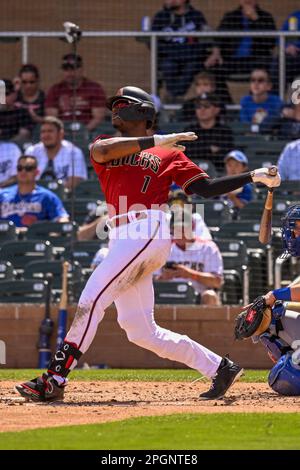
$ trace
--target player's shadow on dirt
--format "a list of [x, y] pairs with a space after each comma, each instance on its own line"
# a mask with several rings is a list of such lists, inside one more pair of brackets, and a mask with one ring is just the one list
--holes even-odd
[[[71, 401], [55, 402], [46, 404], [46, 405], [55, 406], [79, 407], [106, 406], [104, 407], [123, 406], [127, 406], [150, 405], [171, 405], [169, 404], [181, 406], [182, 401], [175, 400], [153, 399], [121, 400], [111, 399], [109, 400], [95, 400], [75, 402]], [[198, 399], [196, 403], [200, 403]]]
[[[122, 401], [111, 399], [113, 400], [101, 401], [96, 401], [90, 400], [92, 401], [70, 402], [55, 402], [47, 404], [49, 406], [54, 406], [77, 407], [82, 407], [103, 406], [135, 406], [141, 402], [130, 400], [126, 401]], [[143, 403], [145, 403], [144, 400]]]

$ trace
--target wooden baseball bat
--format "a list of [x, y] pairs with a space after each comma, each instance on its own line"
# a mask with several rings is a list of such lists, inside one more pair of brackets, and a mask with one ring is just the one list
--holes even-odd
[[51, 273], [47, 273], [46, 278], [45, 312], [44, 318], [41, 323], [39, 331], [39, 338], [38, 349], [39, 353], [38, 362], [38, 368], [43, 369], [48, 367], [51, 357], [51, 347], [50, 342], [53, 331], [54, 322], [51, 318], [51, 313], [50, 309], [51, 305], [51, 295], [53, 275]]
[[65, 261], [62, 267], [62, 293], [60, 301], [58, 316], [57, 335], [56, 346], [58, 350], [60, 346], [64, 340], [66, 335], [67, 323], [67, 315], [68, 293], [68, 278], [69, 262]]
[[[266, 198], [263, 212], [261, 217], [259, 235], [259, 239], [260, 243], [264, 244], [268, 244], [271, 240], [272, 230], [272, 220], [273, 198], [273, 194], [274, 188], [268, 188], [268, 192]], [[269, 174], [273, 176], [277, 175], [277, 167], [273, 166], [269, 168]]]

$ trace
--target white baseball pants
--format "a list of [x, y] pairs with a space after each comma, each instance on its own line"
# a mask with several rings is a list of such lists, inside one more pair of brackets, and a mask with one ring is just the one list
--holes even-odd
[[[109, 252], [107, 256], [91, 275], [81, 295], [73, 323], [66, 337], [66, 341], [75, 343], [82, 353], [86, 352], [93, 340], [99, 323], [103, 318], [106, 309], [111, 303], [115, 302], [118, 314], [118, 323], [125, 330], [130, 341], [165, 358], [183, 363], [209, 377], [213, 377], [222, 359], [221, 357], [186, 336], [172, 332], [157, 325], [154, 318], [154, 296], [152, 280], [152, 273], [166, 263], [168, 257], [171, 243], [168, 223], [164, 212], [148, 210], [147, 218], [114, 228], [110, 232]], [[73, 361], [71, 368], [75, 367], [77, 361]]]

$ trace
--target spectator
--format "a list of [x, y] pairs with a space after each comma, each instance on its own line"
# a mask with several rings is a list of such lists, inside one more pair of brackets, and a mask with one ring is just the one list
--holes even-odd
[[30, 136], [30, 125], [31, 121], [28, 112], [24, 109], [20, 109], [16, 107], [16, 101], [17, 95], [14, 89], [13, 81], [5, 79], [6, 95], [6, 105], [0, 105], [0, 140], [5, 141], [13, 140], [16, 144], [17, 143], [23, 144]]
[[278, 161], [278, 167], [282, 180], [296, 180], [300, 181], [300, 139], [287, 144], [282, 152]]
[[198, 136], [198, 140], [190, 142], [186, 145], [188, 157], [192, 159], [203, 159], [210, 160], [215, 166], [218, 171], [223, 171], [224, 167], [224, 158], [227, 153], [234, 148], [233, 143], [233, 138], [231, 129], [227, 126], [220, 124], [219, 119], [221, 107], [218, 97], [213, 94], [204, 94], [196, 99], [196, 112], [197, 124], [193, 126], [189, 126], [186, 130], [195, 132]]
[[[300, 36], [286, 38], [286, 55], [285, 59], [286, 65], [285, 75], [286, 79], [286, 83], [290, 83], [297, 77], [299, 73], [300, 61]], [[300, 10], [296, 10], [288, 16], [283, 25], [280, 31], [293, 32], [300, 32]], [[278, 64], [278, 57], [276, 57], [273, 62], [272, 71], [272, 77], [276, 90], [278, 90], [279, 75]]]
[[0, 188], [8, 186], [16, 182], [17, 164], [18, 159], [21, 154], [20, 148], [14, 143], [10, 142], [0, 141]]
[[222, 114], [225, 114], [225, 108], [224, 104], [228, 104], [232, 102], [230, 95], [228, 93], [227, 99], [221, 96], [216, 90], [216, 81], [215, 77], [212, 73], [205, 71], [199, 73], [194, 77], [193, 88], [193, 98], [188, 100], [183, 103], [182, 114], [182, 119], [185, 121], [196, 121], [196, 105], [195, 107], [197, 97], [198, 97], [205, 93], [215, 93], [220, 99], [220, 103], [222, 103]]
[[33, 155], [37, 158], [40, 178], [49, 180], [62, 179], [66, 188], [71, 189], [83, 180], [87, 179], [87, 169], [83, 153], [80, 149], [70, 142], [64, 139], [64, 132], [63, 123], [57, 118], [49, 116], [44, 119], [41, 128], [40, 136], [41, 142], [27, 148], [25, 153], [28, 155]]
[[[170, 190], [168, 203], [170, 207], [171, 211], [175, 213], [176, 210], [181, 210], [187, 205], [192, 204], [192, 198], [186, 195], [186, 194], [180, 187], [173, 183]], [[199, 212], [192, 212], [192, 227], [195, 235], [203, 240], [212, 240], [212, 237], [208, 227], [205, 223], [202, 216]]]
[[218, 305], [220, 302], [217, 290], [221, 287], [223, 280], [223, 264], [221, 254], [217, 246], [213, 241], [205, 240], [196, 237], [192, 227], [191, 211], [182, 211], [183, 217], [178, 217], [174, 220], [173, 227], [173, 241], [169, 258], [168, 263], [157, 276], [157, 280], [168, 281], [180, 281], [191, 282], [195, 290], [201, 294], [201, 304]]
[[60, 199], [52, 192], [40, 186], [36, 185], [36, 179], [38, 174], [37, 161], [34, 156], [27, 155], [23, 155], [18, 159], [17, 172], [17, 184], [7, 188], [0, 190], [0, 218], [13, 221], [16, 227], [28, 227], [37, 221], [44, 220], [64, 222], [68, 221], [69, 217]]
[[280, 115], [280, 112], [283, 105], [282, 101], [278, 96], [271, 93], [272, 85], [269, 73], [265, 69], [257, 68], [252, 71], [250, 79], [250, 94], [242, 98], [241, 105], [240, 118], [241, 122], [247, 123], [259, 126], [267, 119], [273, 118]]
[[[205, 64], [207, 68], [221, 66], [220, 73], [225, 77], [233, 73], [248, 73], [254, 68], [261, 64], [268, 68], [272, 58], [272, 51], [275, 45], [275, 38], [263, 37], [246, 37], [231, 37], [221, 38], [217, 42]], [[240, 0], [240, 7], [225, 14], [218, 28], [218, 32], [228, 31], [239, 32], [243, 31], [247, 32], [264, 31], [276, 31], [276, 26], [273, 18], [271, 14], [261, 9], [256, 0]]]
[[45, 95], [43, 91], [39, 88], [40, 82], [40, 77], [38, 68], [34, 65], [30, 64], [26, 64], [21, 67], [19, 72], [21, 87], [17, 94], [17, 97], [15, 105], [18, 108], [27, 109], [31, 119], [30, 126], [31, 131], [37, 123], [41, 123], [43, 119], [44, 113], [44, 107]]
[[[106, 100], [104, 90], [99, 84], [88, 79], [83, 74], [83, 64], [81, 56], [73, 54], [68, 54], [63, 57], [62, 67], [63, 73], [63, 80], [50, 88], [46, 97], [46, 114], [58, 117], [63, 121], [73, 121], [73, 115], [75, 111], [75, 121], [85, 124], [89, 131], [94, 130], [104, 119], [106, 110], [105, 106]], [[74, 93], [74, 87], [76, 92], [75, 103], [73, 97]]]
[[300, 103], [296, 104], [286, 105], [282, 108], [280, 115], [274, 117], [270, 119], [266, 119], [261, 128], [261, 132], [279, 137], [288, 140], [298, 139], [300, 135]]
[[[184, 95], [191, 83], [195, 74], [201, 68], [201, 64], [207, 56], [206, 51], [206, 45], [199, 42], [197, 38], [179, 36], [177, 37], [165, 37], [160, 39], [158, 45], [158, 51], [159, 67], [163, 75], [167, 90], [171, 99]], [[155, 15], [152, 24], [152, 31], [173, 32], [185, 32], [202, 31], [208, 28], [206, 20], [202, 12], [198, 11], [190, 4], [189, 0], [172, 0], [161, 10]]]
[[[233, 150], [225, 157], [225, 161], [226, 173], [228, 176], [237, 175], [249, 171], [248, 166], [248, 159], [246, 155], [242, 152], [237, 150]], [[247, 204], [252, 200], [253, 196], [252, 184], [247, 184], [242, 187], [232, 192], [226, 194], [226, 198], [228, 201], [229, 205], [233, 210], [235, 215]]]

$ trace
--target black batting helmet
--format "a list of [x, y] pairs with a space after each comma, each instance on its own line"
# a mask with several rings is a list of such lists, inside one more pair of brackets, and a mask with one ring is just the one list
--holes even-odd
[[143, 90], [137, 87], [130, 86], [126, 86], [119, 89], [116, 94], [108, 99], [106, 105], [111, 111], [113, 106], [117, 101], [130, 103], [130, 105], [119, 109], [118, 111], [118, 115], [121, 119], [125, 121], [129, 121], [146, 120], [148, 128], [152, 127], [155, 117], [156, 112], [154, 104], [152, 99], [150, 95]]

